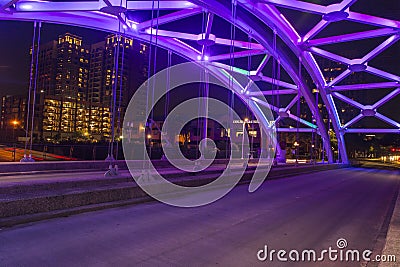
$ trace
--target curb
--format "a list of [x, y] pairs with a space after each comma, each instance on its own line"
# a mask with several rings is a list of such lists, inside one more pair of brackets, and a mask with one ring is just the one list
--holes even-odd
[[381, 255], [394, 255], [396, 262], [380, 262], [378, 267], [398, 267], [400, 259], [400, 192], [398, 192], [396, 203], [390, 223], [389, 229], [387, 233], [385, 245]]
[[[0, 218], [0, 227], [10, 227], [15, 225], [67, 216], [110, 208], [112, 208], [152, 201], [155, 200], [147, 195], [139, 188], [132, 185], [128, 185], [118, 188], [112, 188], [103, 190], [99, 190], [95, 188], [91, 191], [84, 192], [73, 195], [62, 195], [50, 197], [43, 196], [42, 199], [22, 200], [18, 203], [25, 205], [30, 209], [29, 215], [28, 213], [13, 216]], [[299, 167], [276, 169], [268, 175], [267, 180], [279, 179], [291, 177], [297, 175], [349, 167], [345, 165], [319, 165], [318, 168], [313, 167], [303, 168]], [[196, 176], [177, 182], [179, 184], [183, 182], [183, 186], [194, 186], [210, 182], [216, 178], [205, 175], [203, 176]], [[252, 178], [253, 170], [248, 170], [243, 176], [239, 184], [248, 184]], [[53, 206], [59, 203], [62, 208], [44, 211], [46, 210], [38, 211], [46, 205]], [[73, 206], [63, 205], [67, 199], [74, 204]], [[40, 206], [35, 208], [28, 205], [29, 204], [35, 203]], [[33, 210], [37, 210], [37, 213], [33, 213]], [[14, 208], [23, 208], [18, 206]], [[55, 202], [51, 203], [53, 199]]]

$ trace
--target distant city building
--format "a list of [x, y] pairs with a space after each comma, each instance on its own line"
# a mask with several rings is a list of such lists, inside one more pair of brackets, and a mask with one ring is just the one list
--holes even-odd
[[[114, 120], [117, 129], [120, 124], [122, 128], [122, 122], [126, 108], [131, 98], [138, 88], [147, 78], [147, 71], [148, 59], [147, 46], [130, 38], [119, 36], [114, 34], [106, 37], [106, 41], [100, 42], [92, 45], [91, 49], [90, 70], [88, 92], [89, 114], [89, 134], [97, 138], [101, 136], [109, 139], [111, 132], [110, 126], [111, 124], [111, 117], [98, 116], [105, 113], [111, 114], [111, 108], [113, 104], [113, 88], [116, 80], [116, 103]], [[117, 69], [115, 63], [115, 55], [118, 51], [118, 64]], [[145, 110], [145, 103], [143, 103], [141, 110]]]
[[49, 131], [51, 136], [56, 132], [64, 139], [62, 134], [72, 134], [78, 132], [83, 132], [87, 129], [86, 114], [85, 110], [89, 67], [89, 47], [82, 44], [82, 38], [78, 36], [67, 33], [58, 37], [57, 52], [57, 61], [55, 88], [55, 92], [44, 93], [43, 108], [43, 126], [41, 128], [43, 132], [42, 138], [48, 138]]
[[26, 112], [27, 102], [25, 96], [13, 96], [10, 95], [1, 97], [0, 108], [0, 140], [4, 142], [15, 142], [19, 136], [25, 136], [25, 130], [24, 132], [25, 124]]
[[[209, 138], [215, 142], [226, 141], [232, 138], [241, 142], [243, 134], [243, 125], [244, 125], [248, 134], [250, 143], [251, 143], [252, 147], [256, 148], [260, 147], [261, 136], [259, 124], [256, 120], [250, 121], [233, 121], [231, 125], [233, 127], [226, 129], [214, 120], [207, 120], [207, 138]], [[178, 143], [181, 145], [187, 145], [196, 144], [204, 139], [203, 133], [204, 119], [199, 120], [195, 119], [186, 124], [182, 129], [179, 134], [173, 137], [173, 140], [167, 140], [170, 142]], [[154, 121], [146, 130], [146, 136], [152, 146], [156, 147], [161, 145], [162, 137], [161, 130], [164, 124], [164, 121]]]
[[[89, 67], [89, 47], [84, 45], [81, 37], [68, 33], [59, 36], [58, 40], [54, 40], [40, 45], [38, 65], [38, 76], [35, 103], [35, 112], [34, 135], [37, 140], [49, 139], [57, 141], [51, 137], [55, 136], [62, 138], [87, 128], [85, 113], [82, 109], [85, 105], [85, 101], [87, 90]], [[35, 74], [35, 68], [33, 68], [33, 74]], [[70, 106], [74, 107], [72, 110]]]
[[[343, 73], [348, 67], [345, 65], [328, 60], [321, 60], [321, 70], [324, 76], [327, 83], [329, 83], [336, 79], [339, 75]], [[360, 110], [352, 105], [339, 101], [335, 101], [337, 109], [341, 124], [343, 125], [355, 117], [360, 113]], [[361, 72], [359, 73], [352, 73], [342, 81], [338, 84], [363, 84], [373, 82], [376, 77], [368, 75], [367, 73]], [[365, 103], [367, 99], [367, 94], [365, 90], [349, 90], [341, 93], [351, 99], [354, 99], [362, 103]], [[347, 51], [348, 57], [351, 58], [351, 55], [355, 53], [354, 51]], [[324, 118], [327, 123], [327, 114]]]
[[[39, 93], [43, 94], [45, 93], [49, 95], [55, 95], [56, 82], [57, 72], [57, 65], [58, 43], [56, 39], [47, 43], [40, 45], [39, 53], [38, 68], [38, 80], [37, 84], [39, 89], [40, 87]], [[29, 54], [32, 55], [32, 47]]]
[[[77, 102], [84, 101], [86, 96], [89, 70], [89, 60], [90, 56], [89, 51], [89, 46], [82, 45], [82, 38], [68, 33], [59, 36], [57, 48], [57, 71], [55, 92], [54, 96], [60, 96], [65, 99], [73, 100]], [[53, 95], [52, 93], [47, 95]]]
[[18, 127], [24, 127], [24, 125], [20, 125], [25, 121], [26, 113], [26, 106], [27, 102], [25, 96], [15, 96], [10, 95], [1, 97], [1, 112], [0, 129], [5, 130], [11, 130], [17, 126], [12, 122], [18, 122]]
[[60, 96], [55, 96], [50, 99], [47, 95], [44, 99], [42, 118], [43, 116], [42, 127], [42, 138], [49, 141], [54, 141], [70, 139], [75, 139], [79, 134], [87, 136], [87, 122], [86, 124], [87, 109], [83, 101], [78, 101], [71, 99], [65, 99]]
[[[81, 136], [85, 139], [94, 141], [107, 140], [111, 137], [111, 128], [113, 89], [116, 76], [117, 78], [116, 91], [116, 104], [114, 117], [116, 129], [123, 119], [127, 105], [137, 89], [147, 78], [148, 50], [146, 45], [132, 39], [124, 37], [118, 37], [114, 34], [107, 36], [105, 40], [91, 45], [85, 44], [83, 38], [66, 32], [57, 39], [40, 45], [37, 68], [37, 83], [36, 97], [31, 96], [31, 101], [35, 98], [34, 139], [50, 141], [75, 140]], [[0, 129], [13, 129], [9, 122], [16, 119], [21, 125], [25, 125], [27, 105], [27, 96], [6, 96], [1, 99], [1, 114]], [[119, 50], [117, 69], [115, 65], [115, 54]], [[36, 69], [32, 68], [32, 76], [35, 77]], [[29, 52], [32, 56], [32, 47]], [[145, 102], [142, 109], [144, 113]]]

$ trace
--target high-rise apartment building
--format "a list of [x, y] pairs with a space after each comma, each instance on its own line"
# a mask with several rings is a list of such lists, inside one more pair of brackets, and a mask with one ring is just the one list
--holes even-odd
[[94, 44], [91, 47], [90, 70], [87, 101], [89, 104], [89, 134], [97, 139], [100, 137], [109, 138], [111, 133], [112, 107], [114, 103], [113, 92], [115, 86], [115, 111], [114, 121], [117, 129], [122, 123], [126, 108], [131, 98], [138, 88], [147, 78], [147, 71], [148, 59], [147, 46], [130, 38], [118, 36], [114, 34], [106, 37], [105, 41]]
[[0, 127], [2, 130], [6, 130], [15, 128], [14, 122], [18, 123], [18, 127], [24, 127], [23, 122], [25, 121], [26, 113], [26, 106], [27, 102], [25, 96], [16, 96], [8, 95], [1, 98], [1, 113]]
[[[75, 140], [80, 136], [94, 141], [107, 140], [111, 138], [111, 130], [113, 95], [114, 85], [116, 90], [115, 99], [116, 103], [114, 119], [116, 134], [121, 134], [118, 127], [122, 123], [127, 105], [139, 86], [147, 79], [148, 57], [147, 45], [141, 43], [133, 39], [112, 34], [106, 37], [104, 41], [89, 45], [85, 43], [82, 37], [69, 33], [65, 33], [55, 40], [40, 45], [38, 56], [36, 90], [36, 96], [31, 95], [31, 102], [35, 98], [34, 125], [34, 139], [50, 141]], [[26, 122], [27, 106], [27, 97], [8, 96], [2, 98], [1, 119], [0, 129], [9, 129], [11, 120], [17, 120], [24, 126]], [[32, 90], [36, 74], [36, 64], [34, 64], [32, 72]], [[142, 109], [144, 112], [145, 106], [144, 100]], [[30, 48], [30, 56], [34, 49]]]
[[47, 140], [68, 139], [73, 133], [84, 131], [86, 125], [86, 121], [84, 108], [89, 70], [89, 51], [88, 47], [84, 45], [81, 37], [68, 33], [59, 36], [58, 40], [54, 40], [40, 46], [39, 52], [38, 69], [37, 92], [35, 104], [35, 115], [34, 134], [38, 140], [47, 139]]
[[[58, 44], [56, 40], [54, 40], [47, 43], [40, 45], [39, 57], [38, 64], [38, 78], [37, 85], [39, 89], [38, 93], [42, 94], [53, 95], [55, 94], [57, 70], [56, 65], [57, 67], [57, 52], [58, 54], [57, 48]], [[32, 53], [32, 51], [29, 52]]]
[[24, 134], [25, 125], [26, 121], [26, 109], [27, 105], [26, 96], [13, 96], [9, 95], [7, 96], [3, 96], [0, 100], [0, 132], [1, 130], [0, 139], [1, 141], [10, 142], [15, 142], [18, 136]]
[[88, 76], [89, 70], [89, 47], [82, 44], [82, 38], [78, 36], [67, 33], [66, 34], [59, 36], [57, 47], [57, 67], [56, 86], [54, 96], [61, 96], [79, 101], [84, 100], [87, 89]]
[[[117, 130], [122, 123], [126, 108], [132, 96], [137, 89], [147, 78], [147, 65], [148, 59], [147, 46], [128, 37], [119, 37], [115, 34], [107, 36], [105, 40], [91, 45], [85, 44], [82, 37], [69, 33], [65, 33], [55, 40], [40, 45], [38, 53], [38, 65], [34, 64], [32, 72], [32, 90], [37, 72], [36, 89], [36, 95], [31, 94], [31, 102], [35, 98], [34, 125], [34, 139], [52, 141], [69, 140], [76, 140], [78, 136], [83, 136], [87, 139], [96, 140], [109, 140], [111, 135], [112, 108], [114, 83], [116, 91], [115, 98], [116, 102], [114, 119]], [[10, 128], [10, 120], [17, 120], [25, 125], [27, 105], [26, 97], [8, 96], [2, 98], [1, 129]], [[118, 57], [118, 65], [116, 66], [116, 57]], [[30, 56], [34, 49], [30, 48]], [[122, 133], [116, 130], [116, 134]]]

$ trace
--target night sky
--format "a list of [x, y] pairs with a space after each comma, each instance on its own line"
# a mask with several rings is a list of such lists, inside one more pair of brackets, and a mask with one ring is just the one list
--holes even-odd
[[[0, 95], [13, 94], [25, 94], [28, 88], [29, 76], [29, 65], [30, 61], [29, 50], [32, 40], [33, 23], [29, 22], [20, 22], [0, 21], [0, 35], [3, 41], [0, 44]], [[75, 27], [50, 24], [43, 23], [41, 43], [57, 39], [58, 35], [69, 32], [83, 37], [84, 44], [91, 44], [103, 40], [108, 33]], [[360, 0], [353, 5], [351, 9], [357, 12], [362, 12], [378, 16], [383, 16], [387, 18], [400, 20], [400, 1], [396, 0], [386, 0], [382, 1], [370, 0]], [[320, 20], [320, 16], [311, 15], [295, 11], [279, 8], [300, 33], [306, 32]], [[398, 60], [400, 56], [400, 44], [399, 42], [384, 53], [382, 58], [386, 68], [383, 69], [399, 75]], [[340, 53], [343, 50], [356, 51], [364, 53], [363, 48], [367, 51], [376, 46], [373, 40], [363, 44], [358, 43], [341, 45], [335, 45], [321, 48]], [[343, 32], [343, 30], [352, 31], [356, 30], [358, 26], [354, 23], [344, 22], [339, 23], [334, 23], [321, 33], [322, 38], [324, 34], [329, 35], [329, 34]], [[227, 38], [229, 34], [229, 28], [219, 22], [215, 19], [212, 32], [221, 37]], [[173, 26], [178, 30], [189, 32], [195, 30], [196, 34], [201, 31], [200, 27], [194, 27], [192, 23], [189, 30], [187, 26], [188, 21], [183, 20], [179, 22], [175, 22]], [[339, 2], [332, 0], [315, 0], [310, 2], [326, 5]], [[139, 18], [138, 13], [128, 14], [138, 21], [147, 20], [148, 18]], [[213, 47], [214, 53], [219, 47]]]

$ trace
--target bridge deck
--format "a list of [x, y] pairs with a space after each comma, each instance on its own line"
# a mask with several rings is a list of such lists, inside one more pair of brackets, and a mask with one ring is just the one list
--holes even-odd
[[[384, 246], [386, 233], [399, 188], [399, 179], [398, 172], [349, 168], [301, 175], [286, 179], [268, 180], [256, 193], [248, 194], [246, 185], [239, 186], [221, 200], [204, 207], [192, 209], [177, 208], [154, 202], [133, 206], [111, 209], [40, 222], [2, 230], [0, 234], [0, 263], [4, 266], [26, 265], [56, 266], [86, 265], [145, 266], [174, 265], [179, 266], [207, 266], [211, 265], [232, 266], [254, 266], [259, 264], [255, 253], [266, 245], [272, 249], [315, 249], [320, 251], [329, 247], [336, 248], [336, 241], [340, 238], [346, 238], [349, 248], [363, 250], [368, 249], [373, 250], [373, 255], [380, 254]], [[324, 262], [323, 266], [344, 266], [337, 262]], [[271, 266], [290, 266], [275, 261]], [[360, 266], [357, 262], [353, 263], [347, 262], [345, 266]], [[311, 264], [306, 262], [305, 266], [316, 266], [321, 263]], [[259, 265], [265, 266], [266, 262]]]

